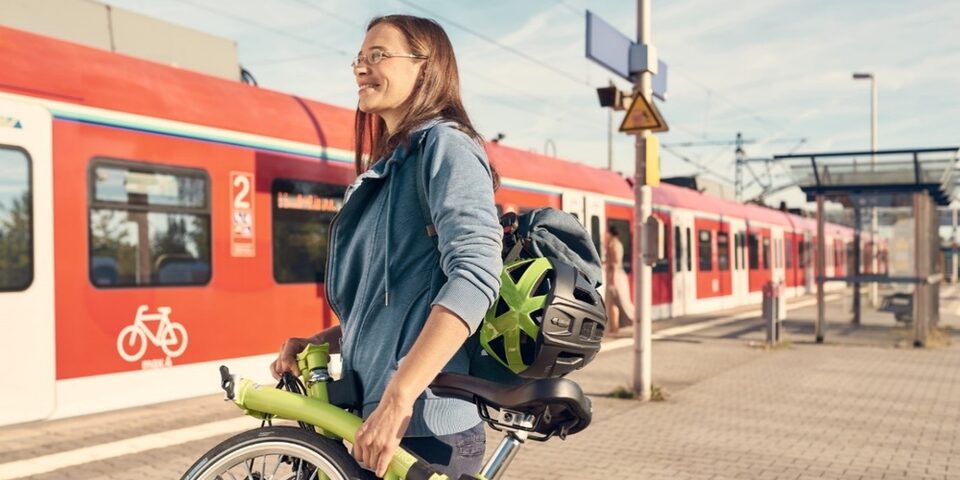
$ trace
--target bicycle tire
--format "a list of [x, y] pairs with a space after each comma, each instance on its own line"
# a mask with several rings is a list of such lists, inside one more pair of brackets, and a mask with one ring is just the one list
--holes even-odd
[[[134, 325], [126, 325], [120, 332], [117, 338], [117, 349], [120, 356], [127, 362], [135, 362], [141, 360], [147, 349], [147, 337], [143, 332]], [[125, 346], [125, 337], [131, 335], [131, 345], [138, 345], [134, 354], [129, 354]]]
[[[286, 426], [270, 426], [243, 432], [227, 439], [211, 449], [193, 464], [181, 478], [181, 480], [212, 480], [222, 478], [247, 478], [252, 479], [279, 478], [276, 470], [289, 456], [296, 455], [298, 459], [318, 468], [331, 480], [349, 480], [371, 478], [359, 465], [347, 451], [343, 444], [302, 428]], [[224, 476], [223, 474], [252, 460], [254, 467], [246, 466], [247, 477], [238, 477], [234, 475]], [[270, 475], [265, 475], [268, 468], [267, 457], [276, 457], [276, 467]], [[262, 471], [259, 477], [256, 473], [257, 458], [264, 457]], [[311, 477], [307, 475], [301, 478]]]

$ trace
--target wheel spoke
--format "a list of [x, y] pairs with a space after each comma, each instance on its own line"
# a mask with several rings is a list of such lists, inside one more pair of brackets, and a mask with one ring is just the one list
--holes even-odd
[[[250, 442], [249, 433], [244, 434], [248, 443], [240, 444], [209, 462], [198, 474], [189, 478], [198, 480], [345, 480], [357, 474], [358, 467], [351, 457], [347, 455], [342, 445], [323, 438], [303, 438], [308, 435], [295, 430], [291, 430], [293, 439], [289, 441], [281, 438]], [[285, 427], [273, 427], [282, 431]]]
[[269, 477], [269, 480], [273, 480], [275, 477], [282, 463], [283, 456], [281, 455], [277, 455], [277, 462], [274, 468]]

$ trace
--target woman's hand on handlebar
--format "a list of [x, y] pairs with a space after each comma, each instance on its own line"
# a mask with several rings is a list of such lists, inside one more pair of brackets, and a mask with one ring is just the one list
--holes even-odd
[[271, 374], [278, 381], [284, 372], [289, 372], [296, 376], [300, 375], [297, 359], [297, 355], [311, 342], [311, 339], [293, 337], [285, 341], [281, 348], [277, 359], [270, 365]]
[[284, 372], [289, 372], [296, 376], [300, 375], [297, 359], [297, 355], [309, 344], [317, 344], [328, 343], [330, 347], [329, 353], [333, 354], [340, 353], [340, 347], [339, 343], [342, 334], [341, 327], [338, 325], [324, 330], [309, 338], [292, 337], [285, 341], [280, 350], [278, 357], [270, 366], [271, 373], [275, 379], [279, 380]]

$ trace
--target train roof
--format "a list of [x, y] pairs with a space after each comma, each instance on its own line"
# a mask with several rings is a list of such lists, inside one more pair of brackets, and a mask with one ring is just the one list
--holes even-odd
[[[2, 89], [69, 103], [266, 136], [281, 139], [349, 150], [353, 149], [353, 111], [258, 87], [18, 30], [0, 26], [0, 57], [4, 66]], [[319, 123], [311, 119], [325, 119]]]

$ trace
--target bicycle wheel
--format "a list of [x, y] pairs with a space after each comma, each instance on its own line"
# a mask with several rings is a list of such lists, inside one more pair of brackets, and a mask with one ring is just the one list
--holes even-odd
[[173, 322], [168, 327], [162, 336], [160, 345], [163, 352], [169, 357], [174, 358], [180, 356], [186, 349], [188, 341], [187, 330], [179, 323]]
[[117, 350], [121, 357], [128, 362], [135, 362], [141, 359], [145, 352], [147, 347], [147, 339], [145, 334], [134, 325], [128, 325], [122, 329], [117, 339]]
[[349, 454], [343, 444], [320, 435], [297, 427], [279, 426], [261, 428], [241, 433], [224, 441], [205, 454], [182, 476], [181, 480], [347, 480], [368, 478], [366, 473]]

